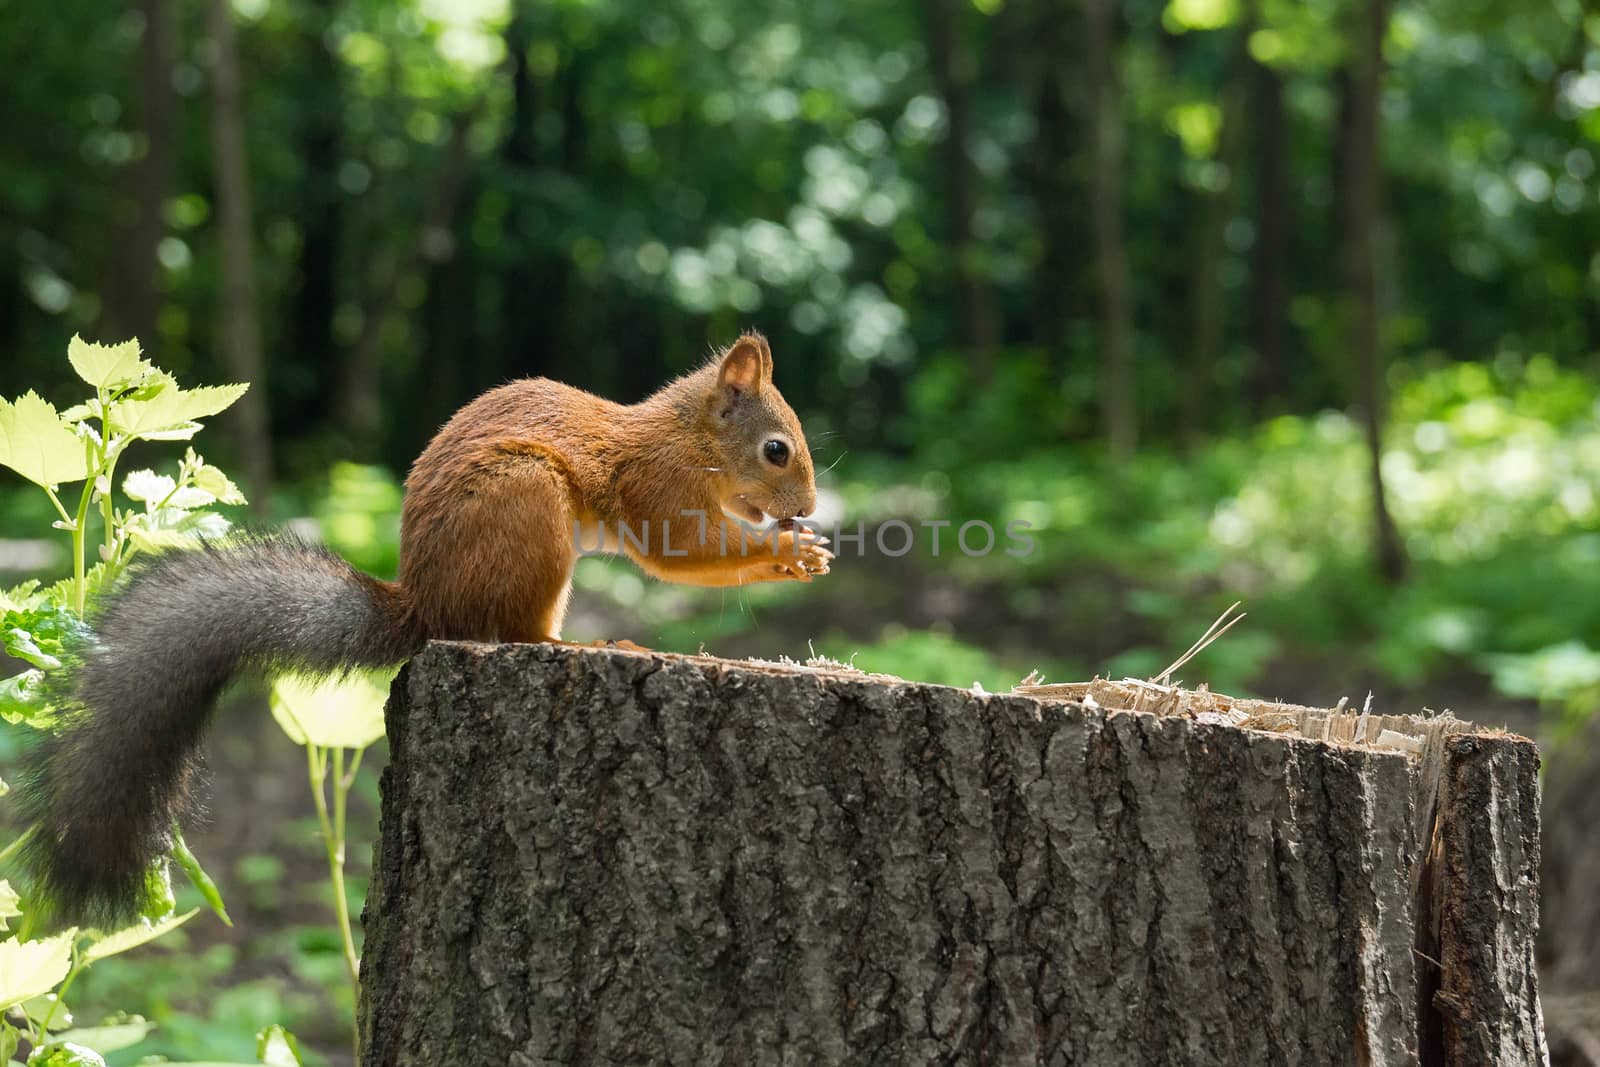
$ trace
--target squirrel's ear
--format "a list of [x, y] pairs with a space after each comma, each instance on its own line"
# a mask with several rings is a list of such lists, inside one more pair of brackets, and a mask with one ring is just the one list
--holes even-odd
[[762, 353], [764, 342], [759, 342], [757, 337], [746, 335], [739, 338], [722, 359], [718, 376], [718, 391], [725, 402], [730, 402], [742, 394], [755, 395], [769, 375]]
[[753, 337], [758, 344], [762, 360], [764, 381], [770, 382], [773, 378], [774, 372], [773, 358], [770, 347], [765, 337], [758, 333], [753, 333]]

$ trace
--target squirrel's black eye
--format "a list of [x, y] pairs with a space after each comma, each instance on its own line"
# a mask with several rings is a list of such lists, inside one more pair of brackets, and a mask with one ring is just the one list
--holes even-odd
[[763, 456], [767, 461], [780, 468], [787, 464], [789, 457], [789, 448], [783, 441], [776, 439], [768, 439], [763, 446]]

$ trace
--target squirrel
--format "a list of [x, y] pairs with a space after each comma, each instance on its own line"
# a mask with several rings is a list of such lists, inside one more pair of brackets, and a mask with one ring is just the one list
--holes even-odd
[[[232, 677], [249, 672], [291, 671], [322, 674], [399, 664], [432, 639], [514, 642], [559, 641], [577, 557], [598, 536], [659, 580], [702, 586], [737, 586], [766, 581], [807, 581], [830, 570], [826, 540], [797, 522], [817, 506], [813, 467], [800, 422], [773, 383], [773, 356], [763, 336], [747, 332], [705, 364], [634, 405], [622, 405], [548, 379], [524, 379], [490, 390], [460, 409], [426, 446], [405, 480], [398, 581], [386, 582], [364, 574], [327, 549], [283, 535], [256, 536], [153, 557], [101, 605], [92, 641], [77, 667], [62, 728], [27, 755], [24, 813], [35, 826], [24, 862], [64, 919], [122, 920], [138, 912], [149, 874], [172, 845], [172, 829], [190, 808], [190, 773], [216, 698]], [[765, 515], [778, 521], [763, 537], [745, 527]]]

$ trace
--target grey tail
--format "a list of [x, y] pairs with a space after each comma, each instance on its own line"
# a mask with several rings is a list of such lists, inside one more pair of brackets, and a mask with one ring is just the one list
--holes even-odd
[[23, 860], [36, 885], [66, 921], [110, 921], [138, 914], [150, 869], [171, 846], [171, 828], [188, 810], [190, 774], [215, 702], [224, 685], [239, 674], [285, 669], [324, 674], [399, 663], [419, 649], [425, 638], [402, 587], [363, 575], [327, 549], [275, 535], [163, 554], [142, 565], [127, 583], [106, 601], [95, 622], [97, 639], [84, 649], [57, 732], [25, 754], [21, 812], [35, 827]]

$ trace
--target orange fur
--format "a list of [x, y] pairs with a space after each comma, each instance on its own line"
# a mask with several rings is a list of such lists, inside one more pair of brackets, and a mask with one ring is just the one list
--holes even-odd
[[[793, 519], [815, 510], [814, 474], [800, 423], [772, 382], [773, 360], [766, 340], [747, 333], [711, 362], [634, 405], [621, 405], [547, 379], [522, 380], [490, 391], [458, 411], [418, 457], [406, 482], [399, 586], [419, 627], [428, 637], [512, 641], [559, 640], [577, 554], [576, 524], [602, 524], [613, 538], [620, 522], [651, 535], [645, 549], [623, 538], [620, 548], [646, 572], [667, 581], [716, 587], [777, 580], [809, 580], [829, 567], [825, 542], [803, 530], [786, 530], [768, 542], [755, 539], [725, 517]], [[787, 445], [787, 463], [777, 467], [762, 451], [774, 437]], [[700, 521], [683, 515], [695, 511], [705, 514], [703, 543]]]

